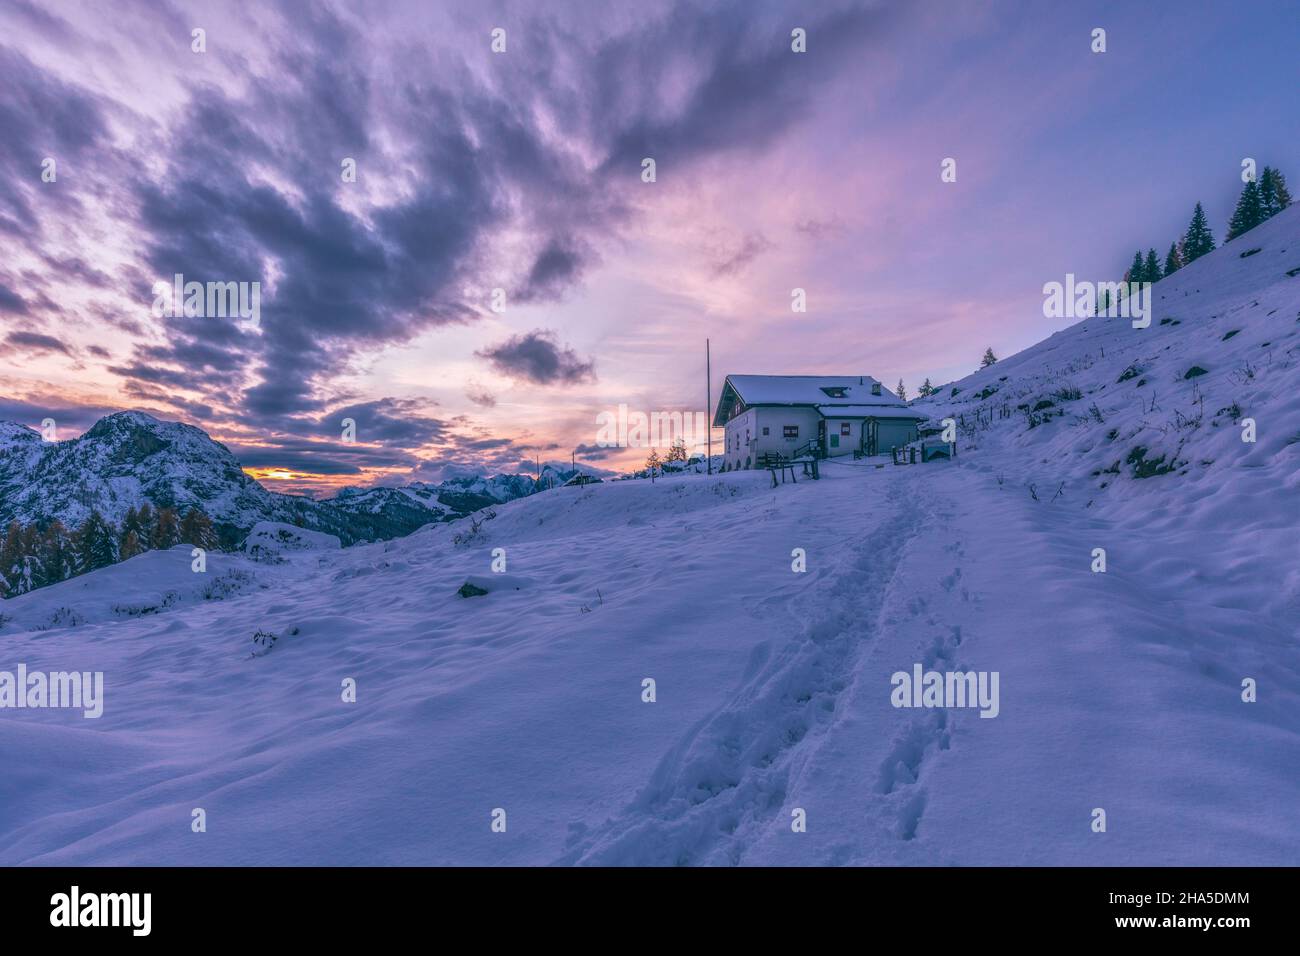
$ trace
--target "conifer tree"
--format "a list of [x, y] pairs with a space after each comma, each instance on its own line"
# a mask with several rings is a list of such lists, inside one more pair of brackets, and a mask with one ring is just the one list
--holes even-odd
[[1126, 283], [1140, 283], [1147, 280], [1145, 278], [1145, 268], [1141, 252], [1139, 250], [1135, 252], [1133, 260], [1126, 275]]
[[24, 573], [23, 576], [27, 583], [27, 589], [32, 590], [53, 582], [48, 581], [41, 553], [41, 538], [39, 528], [35, 523], [24, 527], [20, 540]]
[[1266, 220], [1286, 208], [1292, 202], [1287, 190], [1284, 177], [1281, 172], [1266, 165], [1259, 179], [1259, 198], [1261, 221]]
[[1259, 185], [1254, 179], [1244, 185], [1237, 205], [1231, 218], [1225, 238], [1225, 242], [1230, 241], [1252, 229], [1266, 218], [1262, 213], [1260, 191]]
[[1278, 212], [1290, 206], [1293, 200], [1289, 193], [1284, 175], [1278, 169], [1273, 170], [1274, 187], [1276, 194], [1276, 201]]
[[981, 362], [981, 368], [984, 368], [996, 363], [998, 360], [992, 351], [991, 347], [987, 347]]
[[1181, 252], [1181, 258], [1183, 265], [1187, 265], [1204, 255], [1214, 250], [1216, 246], [1205, 216], [1201, 203], [1197, 202], [1194, 213], [1184, 237]]
[[53, 584], [71, 577], [76, 573], [76, 557], [69, 534], [61, 522], [56, 519], [49, 524], [42, 535], [41, 542], [41, 554], [43, 567], [47, 583]]
[[24, 593], [21, 587], [22, 571], [22, 552], [21, 548], [22, 526], [14, 519], [7, 527], [3, 542], [0, 546], [0, 593], [7, 598]]
[[134, 530], [128, 530], [121, 536], [119, 548], [119, 560], [124, 561], [147, 551], [142, 543], [138, 533]]
[[141, 553], [147, 549], [143, 540], [144, 534], [136, 507], [130, 507], [123, 518], [119, 548], [119, 558], [124, 561]]
[[[667, 453], [663, 459], [664, 462], [686, 462], [688, 458], [688, 452], [684, 439], [678, 438], [672, 442]], [[210, 550], [215, 545], [203, 544], [190, 537], [186, 537], [185, 524], [182, 521], [182, 540]], [[215, 536], [212, 532], [211, 521], [199, 511], [203, 521], [207, 522], [208, 540], [215, 542]], [[195, 508], [186, 514], [186, 521], [195, 512]]]
[[141, 545], [144, 550], [150, 550], [153, 546], [153, 540], [157, 518], [150, 504], [147, 500], [140, 507], [137, 513], [137, 525], [134, 530], [138, 533]]
[[116, 535], [115, 528], [96, 511], [92, 511], [77, 531], [75, 544], [76, 556], [75, 572], [81, 574], [111, 565], [117, 560]]
[[152, 529], [151, 540], [151, 545], [154, 549], [163, 550], [170, 548], [180, 543], [180, 535], [179, 522], [175, 510], [166, 507], [158, 509], [156, 521]]
[[934, 393], [934, 388], [929, 378], [926, 377], [919, 389], [919, 395], [922, 397], [926, 397]]
[[900, 378], [898, 385], [896, 389], [896, 394], [899, 399], [906, 401], [907, 397], [906, 389], [903, 380]]
[[1158, 282], [1162, 277], [1161, 267], [1156, 252], [1154, 248], [1149, 248], [1144, 265], [1144, 277], [1145, 281], [1153, 283]]
[[1166, 277], [1177, 271], [1182, 265], [1179, 255], [1177, 243], [1171, 243], [1170, 249], [1165, 259], [1163, 273]]

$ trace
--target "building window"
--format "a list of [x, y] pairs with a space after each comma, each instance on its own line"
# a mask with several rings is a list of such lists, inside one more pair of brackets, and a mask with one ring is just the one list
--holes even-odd
[[786, 439], [791, 439], [798, 438], [799, 434], [799, 427], [796, 425], [783, 425], [783, 434]]
[[846, 436], [846, 437], [851, 435], [851, 423], [845, 422], [841, 423], [841, 427], [840, 432], [841, 436]]
[[762, 436], [769, 436], [770, 428], [765, 425], [762, 429]]

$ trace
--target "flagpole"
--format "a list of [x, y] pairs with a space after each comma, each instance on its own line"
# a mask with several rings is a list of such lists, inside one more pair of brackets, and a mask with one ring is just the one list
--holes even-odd
[[712, 475], [712, 426], [711, 389], [711, 363], [710, 340], [706, 337], [706, 407], [707, 429], [707, 474]]

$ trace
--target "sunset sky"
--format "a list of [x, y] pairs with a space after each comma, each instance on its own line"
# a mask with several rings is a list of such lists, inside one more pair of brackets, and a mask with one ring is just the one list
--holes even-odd
[[[595, 449], [598, 413], [617, 408], [704, 411], [704, 338], [713, 340], [714, 399], [726, 373], [870, 374], [889, 384], [949, 381], [974, 369], [986, 346], [1009, 355], [1072, 321], [1043, 318], [1044, 282], [1119, 278], [1136, 248], [1154, 246], [1162, 259], [1200, 199], [1220, 242], [1249, 156], [1299, 179], [1300, 16], [1294, 3], [679, 3], [636, 2], [94, 3], [5, 1], [0, 10], [0, 418], [35, 426], [50, 416], [70, 438], [109, 412], [132, 408], [204, 427], [272, 490], [291, 491], [529, 470], [535, 458], [619, 469], [644, 460], [645, 450]], [[261, 283], [260, 329], [225, 318], [155, 318], [153, 284], [179, 273], [188, 280]], [[794, 287], [807, 290], [807, 314], [790, 311]], [[791, 52], [793, 28], [807, 30], [807, 53]], [[342, 419], [357, 421], [357, 443], [340, 441]], [[957, 159], [957, 182], [940, 181], [944, 158]], [[642, 182], [642, 158], [655, 158], [657, 182]], [[1090, 50], [1095, 27], [1106, 29], [1106, 53]], [[506, 52], [491, 51], [493, 29], [505, 29]], [[194, 28], [206, 30], [206, 53], [192, 51]], [[505, 311], [491, 310], [493, 288], [506, 290]], [[356, 182], [342, 179], [343, 159], [356, 159]], [[45, 159], [55, 159], [56, 181], [42, 181]]]

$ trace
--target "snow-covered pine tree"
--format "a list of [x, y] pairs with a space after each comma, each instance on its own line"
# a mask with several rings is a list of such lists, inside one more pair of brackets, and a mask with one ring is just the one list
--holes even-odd
[[1179, 255], [1177, 242], [1171, 244], [1169, 251], [1165, 259], [1163, 273], [1166, 277], [1177, 271], [1182, 265]]
[[1262, 214], [1260, 191], [1259, 185], [1255, 180], [1251, 180], [1244, 186], [1229, 224], [1224, 242], [1230, 241], [1259, 225], [1267, 217]]
[[116, 537], [115, 529], [96, 511], [92, 511], [76, 533], [76, 572], [80, 574], [106, 567], [116, 562], [117, 558]]
[[898, 385], [896, 389], [896, 394], [899, 399], [906, 401], [907, 399], [907, 395], [905, 385], [902, 379], [900, 378]]
[[981, 369], [990, 366], [998, 361], [991, 348], [992, 347], [987, 347], [981, 362]]
[[919, 395], [922, 397], [926, 397], [934, 393], [934, 388], [929, 378], [926, 377], [919, 389]]
[[1201, 203], [1197, 201], [1192, 219], [1184, 236], [1181, 257], [1183, 264], [1186, 265], [1215, 249], [1216, 245], [1206, 219]]
[[1156, 252], [1154, 248], [1149, 248], [1144, 265], [1144, 280], [1153, 283], [1159, 281], [1162, 277], [1161, 267]]

